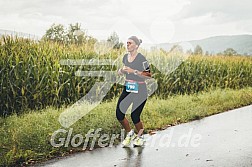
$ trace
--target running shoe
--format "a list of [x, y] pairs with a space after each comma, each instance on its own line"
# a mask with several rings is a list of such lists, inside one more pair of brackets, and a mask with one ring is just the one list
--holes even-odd
[[137, 136], [134, 141], [133, 144], [134, 147], [140, 147], [144, 146], [144, 144], [145, 140], [144, 140], [143, 136], [137, 137], [139, 136]]
[[132, 129], [127, 135], [126, 137], [122, 143], [122, 147], [130, 147], [132, 140], [134, 140], [137, 136]]

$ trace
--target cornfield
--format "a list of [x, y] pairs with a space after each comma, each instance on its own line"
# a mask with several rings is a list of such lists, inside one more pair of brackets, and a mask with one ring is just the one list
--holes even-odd
[[[0, 41], [0, 115], [4, 116], [14, 113], [20, 114], [26, 110], [42, 109], [48, 106], [53, 106], [58, 107], [71, 104], [75, 102], [86, 94], [96, 82], [102, 80], [100, 77], [83, 77], [75, 76], [75, 72], [79, 70], [92, 71], [103, 70], [116, 72], [117, 67], [114, 65], [109, 65], [101, 67], [97, 66], [81, 66], [61, 65], [59, 60], [66, 59], [117, 59], [119, 55], [123, 55], [124, 50], [112, 50], [106, 54], [99, 54], [94, 51], [94, 46], [87, 44], [85, 46], [61, 45], [56, 43], [44, 42], [38, 42], [25, 39], [7, 36], [3, 36]], [[250, 57], [201, 56], [190, 56], [187, 60], [183, 61], [177, 68], [167, 75], [163, 73], [159, 69], [155, 67], [154, 62], [151, 66], [153, 77], [157, 80], [158, 86], [155, 95], [165, 98], [171, 95], [178, 94], [190, 94], [208, 90], [216, 87], [238, 89], [245, 87], [252, 86], [252, 58]], [[122, 86], [115, 83], [105, 98], [110, 99], [116, 97], [122, 91]], [[162, 53], [163, 58], [173, 53]], [[146, 54], [148, 59], [150, 54]]]

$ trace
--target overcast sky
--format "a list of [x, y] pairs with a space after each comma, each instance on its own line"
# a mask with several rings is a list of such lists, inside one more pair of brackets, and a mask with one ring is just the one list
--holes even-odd
[[71, 23], [81, 23], [82, 29], [86, 29], [89, 35], [93, 36], [99, 39], [105, 39], [114, 31], [118, 33], [122, 41], [126, 40], [128, 36], [135, 35], [143, 39], [143, 42], [154, 43], [174, 42], [201, 39], [212, 36], [225, 35], [252, 34], [252, 14], [251, 10], [252, 0], [236, 0], [232, 2], [229, 0], [0, 0], [0, 29], [27, 33], [36, 35], [41, 37], [45, 32], [53, 23], [62, 24], [66, 27]]

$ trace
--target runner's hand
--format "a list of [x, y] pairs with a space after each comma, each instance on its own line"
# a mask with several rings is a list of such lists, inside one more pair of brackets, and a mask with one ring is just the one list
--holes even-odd
[[131, 67], [124, 66], [122, 70], [128, 73], [129, 74], [130, 73], [134, 73], [134, 69], [130, 68]]

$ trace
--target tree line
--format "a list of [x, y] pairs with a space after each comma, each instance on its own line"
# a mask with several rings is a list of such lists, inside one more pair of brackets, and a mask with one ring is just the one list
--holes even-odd
[[[95, 38], [89, 35], [87, 35], [87, 31], [81, 28], [81, 24], [80, 23], [76, 23], [74, 24], [70, 24], [68, 28], [65, 28], [64, 25], [60, 24], [53, 24], [48, 30], [47, 29], [45, 34], [42, 38], [42, 41], [50, 41], [68, 45], [69, 44], [71, 44], [82, 45], [87, 43], [92, 44], [96, 43], [98, 40]], [[123, 43], [121, 42], [120, 41], [119, 37], [116, 32], [112, 32], [110, 36], [108, 37], [106, 41], [112, 43], [114, 49], [118, 49], [123, 47]]]

